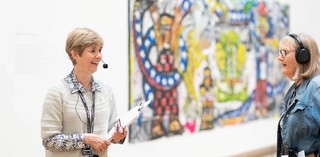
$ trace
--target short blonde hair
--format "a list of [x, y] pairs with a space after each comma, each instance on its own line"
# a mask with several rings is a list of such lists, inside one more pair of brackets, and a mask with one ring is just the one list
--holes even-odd
[[[302, 42], [303, 47], [309, 50], [310, 54], [310, 61], [304, 64], [298, 64], [294, 77], [291, 79], [294, 81], [301, 79], [301, 78], [306, 79], [313, 77], [315, 75], [320, 73], [320, 53], [318, 48], [317, 43], [314, 38], [313, 38], [309, 35], [305, 33], [300, 33], [296, 35], [299, 37]], [[291, 40], [294, 44], [293, 47], [296, 51], [300, 46], [299, 43], [295, 41], [296, 40], [292, 37], [288, 35], [289, 36], [285, 36], [280, 42], [287, 41]]]
[[77, 52], [79, 56], [82, 56], [82, 54], [85, 48], [86, 48], [93, 45], [103, 45], [103, 40], [101, 36], [96, 32], [88, 28], [75, 28], [69, 33], [67, 38], [65, 50], [73, 64], [74, 66], [76, 63], [76, 62], [72, 56], [71, 53], [72, 49], [73, 50]]

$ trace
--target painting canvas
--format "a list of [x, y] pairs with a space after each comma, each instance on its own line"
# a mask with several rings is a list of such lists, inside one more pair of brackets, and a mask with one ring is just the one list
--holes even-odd
[[281, 74], [281, 66], [277, 61], [279, 40], [289, 32], [289, 5], [275, 1], [241, 0], [129, 0], [128, 26], [129, 30], [129, 67], [130, 71], [129, 78], [130, 89], [129, 96], [129, 109], [152, 97], [152, 102], [129, 127], [129, 142], [133, 143], [154, 140], [160, 138], [188, 134], [195, 134], [201, 131], [209, 131], [219, 127], [242, 123], [263, 118], [271, 118], [277, 115], [279, 111], [279, 103], [287, 86], [288, 82]]

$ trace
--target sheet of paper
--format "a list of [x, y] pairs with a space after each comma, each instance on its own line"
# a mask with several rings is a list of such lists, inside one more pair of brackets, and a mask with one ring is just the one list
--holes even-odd
[[109, 132], [108, 137], [109, 140], [112, 140], [112, 136], [113, 134], [116, 130], [117, 126], [125, 127], [129, 127], [128, 126], [133, 123], [132, 122], [136, 120], [141, 112], [142, 112], [143, 108], [147, 106], [151, 103], [151, 99], [148, 99], [148, 100], [142, 103], [141, 103], [130, 110], [123, 116], [119, 118], [119, 119], [114, 126]]

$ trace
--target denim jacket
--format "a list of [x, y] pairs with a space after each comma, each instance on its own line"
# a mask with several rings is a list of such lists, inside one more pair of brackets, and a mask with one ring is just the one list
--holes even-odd
[[[288, 152], [294, 152], [296, 153], [304, 150], [305, 154], [307, 155], [316, 151], [320, 151], [320, 87], [320, 75], [317, 75], [312, 78], [303, 80], [296, 92], [294, 103], [289, 107], [288, 103], [291, 96], [295, 88], [294, 84], [290, 87], [283, 100], [282, 105], [281, 117], [279, 122], [278, 131], [278, 138], [281, 134], [280, 144], [282, 147], [283, 154], [288, 154]], [[279, 140], [278, 142], [278, 149], [279, 147]]]

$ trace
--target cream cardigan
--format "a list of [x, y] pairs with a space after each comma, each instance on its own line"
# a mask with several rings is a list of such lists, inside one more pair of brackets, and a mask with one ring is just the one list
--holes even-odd
[[[68, 84], [63, 80], [53, 87], [49, 89], [45, 98], [43, 105], [43, 110], [41, 120], [41, 136], [43, 140], [51, 137], [57, 134], [69, 135], [73, 135], [80, 134], [83, 142], [83, 138], [82, 134], [87, 132], [87, 119], [85, 110], [82, 102], [78, 93], [71, 93]], [[110, 130], [118, 118], [117, 107], [116, 109], [114, 97], [112, 90], [101, 82], [98, 83], [101, 88], [101, 92], [97, 91], [95, 93], [95, 110], [94, 129], [94, 133], [103, 136], [107, 137], [108, 130]], [[81, 153], [81, 149], [75, 149], [68, 151], [52, 151], [46, 150], [46, 157], [84, 157]], [[83, 94], [89, 109], [91, 109], [92, 105], [92, 92], [87, 92]], [[99, 154], [100, 157], [107, 157], [107, 151], [103, 154]], [[75, 142], [74, 144], [80, 144]]]

